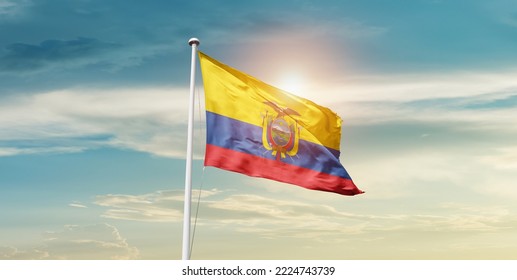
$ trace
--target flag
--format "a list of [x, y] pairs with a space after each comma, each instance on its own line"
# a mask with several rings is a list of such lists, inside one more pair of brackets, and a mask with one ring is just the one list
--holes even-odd
[[265, 178], [296, 185], [309, 189], [338, 193], [344, 195], [354, 195], [364, 193], [356, 187], [348, 173], [339, 161], [342, 119], [330, 109], [318, 105], [308, 100], [283, 91], [222, 63], [200, 52], [199, 53], [205, 95], [206, 111], [207, 139], [204, 165], [245, 174], [249, 176]]

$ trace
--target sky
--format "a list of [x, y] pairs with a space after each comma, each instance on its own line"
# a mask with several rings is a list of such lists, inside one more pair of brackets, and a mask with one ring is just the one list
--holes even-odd
[[510, 0], [319, 1], [297, 0], [275, 1], [244, 1], [0, 0], [0, 191], [0, 259], [180, 259], [191, 48], [187, 42], [192, 37], [200, 38], [200, 51], [270, 84], [331, 108], [343, 119], [340, 159], [358, 187], [367, 193], [351, 197], [316, 191], [203, 166], [205, 133], [202, 77], [198, 68], [194, 133], [193, 194], [193, 214], [197, 214], [191, 259], [382, 259], [517, 259], [517, 51], [517, 6]]

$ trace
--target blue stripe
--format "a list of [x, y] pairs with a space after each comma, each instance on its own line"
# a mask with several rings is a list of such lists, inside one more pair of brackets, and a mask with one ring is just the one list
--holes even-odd
[[[222, 116], [218, 114], [206, 111], [207, 121], [207, 143], [221, 147], [254, 155], [269, 159], [275, 159], [276, 157], [272, 155], [272, 151], [266, 149], [262, 143], [262, 134], [263, 128], [245, 122]], [[285, 163], [311, 169], [316, 171], [341, 177], [347, 179], [351, 179], [348, 173], [339, 161], [339, 151], [300, 139], [298, 153], [292, 157], [288, 155], [280, 161]]]

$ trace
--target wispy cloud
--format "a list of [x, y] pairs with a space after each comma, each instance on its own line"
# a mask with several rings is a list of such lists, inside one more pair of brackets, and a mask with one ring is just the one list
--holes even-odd
[[[94, 203], [101, 206], [109, 208], [102, 216], [106, 218], [138, 221], [151, 222], [162, 222], [181, 221], [183, 217], [183, 203], [184, 197], [182, 191], [156, 191], [158, 192], [140, 195], [134, 195], [114, 194], [100, 195], [96, 197]], [[202, 192], [202, 197], [208, 197], [217, 194], [218, 190], [210, 190]], [[194, 198], [199, 196], [195, 190], [193, 196]]]
[[[493, 209], [476, 208], [447, 204], [440, 205], [438, 210], [446, 210], [443, 215], [438, 211], [434, 214], [419, 212], [408, 214], [387, 213], [371, 215], [340, 211], [329, 205], [312, 204], [305, 201], [287, 200], [260, 195], [223, 193], [216, 191], [207, 191], [201, 203], [198, 226], [205, 228], [217, 228], [226, 227], [238, 232], [252, 233], [265, 238], [282, 238], [289, 237], [324, 241], [341, 240], [345, 237], [369, 239], [381, 232], [391, 233], [402, 232], [439, 232], [444, 233], [467, 232], [476, 233], [503, 230], [516, 222], [511, 213], [503, 208]], [[105, 195], [97, 197], [95, 203], [109, 209], [102, 215], [107, 218], [151, 222], [160, 222], [181, 221], [182, 202], [178, 192], [159, 192], [141, 195]]]
[[0, 57], [2, 64], [0, 71], [8, 72], [31, 71], [37, 71], [41, 69], [54, 66], [65, 67], [74, 65], [76, 67], [83, 65], [92, 64], [100, 62], [94, 58], [107, 51], [120, 48], [116, 44], [104, 42], [91, 38], [77, 38], [77, 39], [65, 41], [63, 40], [47, 40], [42, 42], [38, 45], [19, 43], [13, 44], [6, 47], [7, 52], [4, 56]]
[[0, 246], [0, 260], [21, 260], [42, 259], [46, 259], [49, 257], [49, 253], [43, 248], [39, 249], [34, 249], [22, 250], [15, 247], [9, 246]]
[[496, 73], [451, 73], [447, 75], [425, 75], [403, 76], [365, 77], [357, 80], [351, 79], [329, 87], [329, 93], [319, 98], [333, 108], [345, 119], [348, 124], [361, 125], [413, 122], [431, 123], [441, 125], [458, 125], [467, 128], [470, 124], [471, 128], [484, 129], [514, 130], [515, 126], [511, 125], [516, 116], [516, 110], [517, 82], [512, 78], [516, 75], [514, 71]]
[[80, 202], [76, 201], [73, 202], [68, 204], [68, 206], [76, 208], [88, 208], [87, 206]]
[[55, 260], [68, 259], [134, 259], [139, 257], [139, 250], [135, 247], [129, 245], [125, 239], [120, 234], [117, 228], [108, 224], [96, 224], [87, 226], [71, 225], [66, 225], [61, 231], [49, 231], [44, 234], [44, 238], [40, 244], [28, 249], [19, 249], [14, 247], [6, 246], [0, 247], [0, 259], [51, 259]]
[[28, 0], [0, 0], [0, 17], [1, 15], [0, 21], [11, 18], [17, 16], [22, 12], [25, 7], [29, 6], [31, 2]]
[[489, 164], [498, 169], [517, 170], [517, 147], [513, 146], [509, 147], [504, 147], [498, 148], [493, 151], [491, 155], [488, 155], [480, 157], [480, 160]]
[[66, 147], [22, 147], [24, 148], [16, 147], [15, 148], [9, 147], [5, 148], [0, 146], [0, 156], [12, 156], [19, 155], [42, 154], [52, 154], [73, 153], [77, 153], [86, 150], [86, 147], [77, 147], [70, 146]]
[[[261, 235], [266, 236], [278, 234], [289, 229], [304, 228], [296, 235], [318, 235], [314, 232], [326, 231], [331, 232], [340, 225], [336, 220], [350, 219], [354, 220], [362, 218], [370, 219], [371, 217], [361, 216], [345, 213], [340, 213], [330, 206], [312, 205], [301, 202], [288, 201], [273, 199], [257, 195], [228, 195], [216, 190], [202, 191], [200, 225], [211, 227], [220, 227], [224, 225], [235, 228], [239, 231], [250, 232], [255, 231]], [[169, 222], [174, 221], [178, 222], [182, 220], [183, 192], [179, 191], [158, 191], [158, 192], [140, 195], [102, 195], [96, 197], [95, 204], [109, 208], [102, 216], [113, 219], [118, 219], [151, 222]], [[308, 230], [316, 225], [324, 230]], [[198, 197], [197, 190], [192, 197]]]
[[62, 231], [45, 233], [45, 245], [49, 253], [49, 258], [54, 259], [133, 259], [138, 257], [139, 252], [137, 248], [130, 246], [120, 234], [117, 228], [108, 224], [87, 225], [89, 226], [66, 225]]
[[[9, 155], [60, 152], [77, 152], [92, 148], [107, 146], [136, 150], [162, 156], [182, 158], [184, 154], [187, 108], [187, 89], [175, 88], [144, 88], [131, 89], [124, 88], [108, 89], [71, 89], [3, 99], [0, 108], [0, 155]], [[331, 85], [316, 92], [324, 91], [329, 94], [307, 97], [321, 104], [331, 106], [345, 121], [345, 126], [395, 125], [409, 123], [445, 127], [455, 130], [473, 130], [504, 134], [515, 134], [517, 129], [513, 124], [517, 116], [516, 104], [517, 84], [513, 78], [514, 72], [466, 75], [429, 77], [417, 76], [385, 78], [374, 77], [361, 79], [350, 83]], [[196, 115], [200, 121], [196, 125], [197, 139], [202, 139], [204, 134], [203, 115], [200, 110]], [[418, 135], [429, 135], [429, 131], [418, 131]], [[198, 156], [203, 152], [197, 151]]]
[[91, 90], [72, 90], [52, 92], [17, 98], [5, 99], [0, 106], [0, 128], [3, 132], [0, 136], [0, 156], [55, 152], [77, 152], [92, 148], [105, 147], [116, 147], [136, 150], [169, 157], [184, 157], [184, 137], [187, 101], [187, 90], [160, 88], [144, 88], [140, 89]]
[[66, 70], [80, 68], [93, 65], [98, 65], [100, 70], [109, 71], [117, 71], [123, 68], [140, 64], [147, 57], [152, 56], [164, 50], [164, 46], [156, 45], [145, 46], [141, 44], [135, 44], [130, 46], [126, 46], [119, 43], [107, 42], [92, 38], [79, 37], [79, 38], [68, 40], [55, 40], [57, 39], [45, 40], [38, 44], [16, 43], [9, 45], [5, 47], [5, 53], [0, 58], [2, 62], [0, 69], [0, 73], [17, 73], [28, 74], [51, 70]]

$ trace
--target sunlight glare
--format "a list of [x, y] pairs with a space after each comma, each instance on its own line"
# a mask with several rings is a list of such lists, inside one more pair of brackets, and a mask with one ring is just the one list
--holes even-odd
[[303, 90], [303, 80], [300, 75], [299, 75], [295, 73], [285, 73], [281, 78], [278, 84], [279, 88], [290, 93], [296, 94], [300, 94]]

